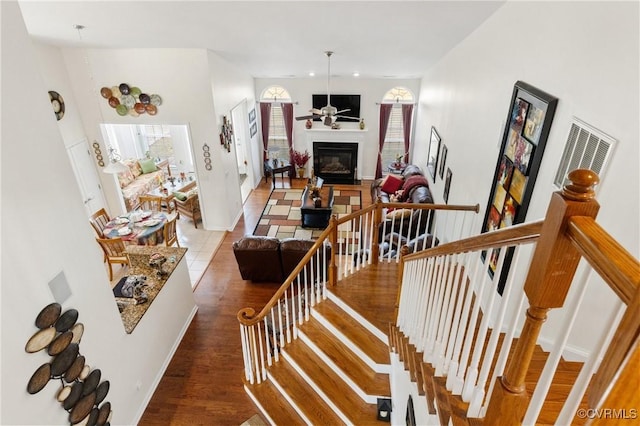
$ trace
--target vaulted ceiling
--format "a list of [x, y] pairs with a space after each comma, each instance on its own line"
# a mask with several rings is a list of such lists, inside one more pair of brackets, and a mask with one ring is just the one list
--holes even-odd
[[[417, 78], [481, 24], [505, 2], [503, 1], [195, 1], [19, 1], [28, 32], [38, 41], [57, 46], [103, 48], [201, 48], [211, 50], [255, 77], [307, 77], [312, 71], [321, 76], [327, 74], [326, 50], [335, 51], [331, 64], [332, 75], [351, 75], [358, 71], [362, 77], [391, 78]], [[84, 25], [79, 32], [74, 25]]]

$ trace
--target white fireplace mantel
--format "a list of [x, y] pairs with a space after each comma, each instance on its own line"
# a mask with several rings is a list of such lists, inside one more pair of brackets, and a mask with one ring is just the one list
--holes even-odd
[[[312, 129], [314, 128], [305, 130], [307, 138], [307, 146], [313, 149], [313, 142], [346, 143], [357, 143], [358, 147], [356, 179], [362, 180], [363, 147], [364, 139], [368, 129], [361, 130], [359, 129]], [[313, 164], [313, 157], [310, 162]]]

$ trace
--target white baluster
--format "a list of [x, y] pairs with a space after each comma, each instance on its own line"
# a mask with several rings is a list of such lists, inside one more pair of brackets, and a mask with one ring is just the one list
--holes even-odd
[[245, 330], [246, 326], [240, 323], [240, 329], [243, 357], [245, 376], [246, 380], [253, 384], [253, 376], [251, 370], [251, 365], [250, 348], [248, 343], [247, 334]]
[[599, 350], [594, 350], [584, 364], [576, 380], [556, 421], [556, 424], [570, 424], [572, 421], [589, 384], [598, 367], [601, 360], [609, 346], [609, 344], [615, 333], [618, 325], [627, 307], [621, 300], [618, 300], [615, 307], [611, 312], [608, 318], [604, 323], [608, 325], [604, 330], [594, 347], [599, 348]]
[[[492, 364], [503, 325], [504, 319], [512, 291], [515, 286], [514, 282], [517, 271], [515, 266], [517, 266], [520, 252], [519, 247], [517, 247], [514, 254], [512, 264], [514, 268], [510, 271], [509, 276], [503, 291], [501, 304], [483, 359], [483, 364], [479, 375], [478, 382], [474, 390], [470, 405], [467, 412], [469, 417], [478, 417], [484, 401], [486, 384]], [[502, 275], [503, 264], [499, 262], [499, 266], [496, 271], [495, 278]], [[504, 247], [501, 252], [505, 252], [509, 249]], [[498, 292], [494, 288], [494, 295]], [[500, 282], [498, 277], [497, 283]]]
[[273, 306], [270, 311], [271, 316], [272, 340], [274, 348], [273, 349], [275, 361], [278, 362], [279, 360], [279, 348], [277, 345], [278, 340], [277, 335], [276, 329], [275, 314], [275, 309]]
[[[462, 396], [463, 401], [470, 402], [479, 372], [478, 367], [485, 345], [485, 341], [493, 311], [494, 302], [498, 294], [498, 287], [502, 270], [505, 255], [508, 250], [507, 247], [500, 249], [497, 264], [490, 289], [488, 306], [483, 314], [479, 328], [476, 337], [472, 358], [463, 389]], [[479, 296], [477, 305], [481, 305], [483, 299]]]
[[447, 378], [447, 387], [453, 394], [458, 395], [462, 392], [463, 383], [463, 374], [464, 368], [460, 368], [461, 360], [460, 361], [461, 354], [465, 340], [466, 330], [467, 332], [471, 306], [475, 294], [476, 282], [476, 278], [482, 262], [480, 258], [480, 251], [473, 252], [473, 257], [470, 256], [469, 266], [473, 266], [473, 272], [469, 273], [469, 268], [465, 268], [463, 279], [464, 284], [466, 288], [463, 307], [456, 335], [456, 339]]

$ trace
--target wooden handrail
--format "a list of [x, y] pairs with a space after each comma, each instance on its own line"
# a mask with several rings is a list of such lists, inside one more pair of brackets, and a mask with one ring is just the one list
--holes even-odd
[[481, 250], [526, 243], [535, 241], [539, 238], [543, 223], [541, 219], [540, 221], [517, 225], [489, 232], [461, 240], [448, 243], [418, 252], [407, 255], [404, 259], [405, 262], [435, 256]]
[[[416, 210], [446, 210], [469, 211], [473, 211], [478, 213], [480, 208], [479, 204], [473, 205], [456, 205], [424, 203], [406, 203], [390, 202], [388, 203], [380, 203], [381, 208], [385, 208], [402, 209], [404, 208]], [[372, 205], [376, 207], [376, 204]]]
[[600, 275], [627, 306], [640, 285], [640, 263], [599, 225], [591, 217], [572, 217], [569, 221], [569, 225], [567, 231], [569, 236], [581, 254]]
[[[256, 314], [256, 310], [249, 307], [241, 308], [237, 314], [238, 321], [245, 326], [252, 326], [262, 320], [290, 286], [316, 252], [328, 238], [333, 244], [331, 255], [331, 260], [328, 265], [329, 281], [330, 286], [335, 284], [337, 277], [337, 267], [335, 264], [335, 246], [337, 239], [337, 234], [338, 226], [355, 218], [360, 217], [370, 212], [375, 209], [375, 213], [378, 217], [382, 209], [387, 207], [416, 209], [425, 210], [442, 210], [479, 211], [479, 203], [473, 206], [463, 205], [446, 205], [403, 203], [384, 203], [376, 202], [376, 203], [338, 219], [335, 215], [333, 215], [327, 228], [323, 231], [307, 254], [303, 258], [260, 312]], [[377, 261], [377, 255], [374, 261]]]
[[260, 312], [256, 315], [254, 309], [249, 307], [243, 308], [237, 313], [238, 320], [241, 324], [249, 326], [254, 325], [262, 319], [278, 301], [284, 293], [287, 290], [310, 260], [322, 246], [327, 238], [327, 235], [332, 231], [332, 227], [327, 227], [321, 234], [309, 250], [287, 278]]

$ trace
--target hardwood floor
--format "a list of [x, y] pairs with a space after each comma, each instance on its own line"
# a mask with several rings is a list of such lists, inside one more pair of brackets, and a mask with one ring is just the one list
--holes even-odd
[[[271, 191], [271, 180], [266, 184], [263, 179], [258, 188], [254, 190], [245, 203], [243, 216], [233, 231], [228, 233], [194, 291], [194, 296], [199, 310], [157, 388], [139, 424], [144, 425], [239, 425], [259, 411], [244, 391], [242, 380], [244, 374], [238, 323], [236, 313], [244, 307], [262, 308], [279, 286], [275, 283], [253, 283], [242, 280], [231, 247], [232, 243], [246, 234], [251, 234], [260, 216]], [[362, 191], [362, 203], [365, 207], [371, 203], [369, 188], [370, 180], [355, 187]], [[295, 188], [303, 188], [307, 179], [294, 179], [291, 185]], [[335, 185], [336, 189], [355, 189], [351, 185]], [[276, 184], [280, 188], [283, 182], [279, 177]], [[284, 186], [289, 187], [288, 179], [284, 179]]]

